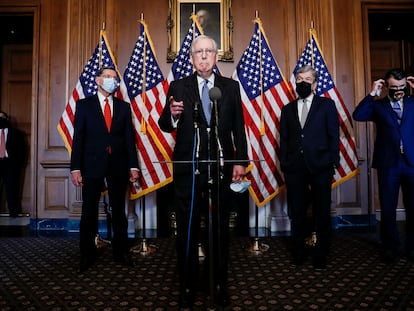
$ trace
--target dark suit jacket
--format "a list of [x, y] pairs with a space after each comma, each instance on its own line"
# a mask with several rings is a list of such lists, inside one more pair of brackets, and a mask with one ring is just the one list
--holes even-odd
[[282, 108], [281, 116], [280, 135], [281, 161], [281, 167], [284, 173], [294, 172], [302, 167], [297, 166], [303, 162], [297, 160], [303, 156], [307, 167], [312, 173], [314, 173], [339, 166], [339, 120], [335, 104], [330, 98], [320, 97], [315, 95], [312, 102], [304, 128], [302, 130], [298, 115], [298, 100], [293, 101]]
[[[174, 129], [171, 123], [171, 118], [169, 98], [173, 96], [175, 100], [184, 102], [184, 110], [179, 119], [176, 135], [176, 142], [173, 159], [175, 161], [191, 161], [193, 152], [194, 142], [194, 107], [195, 103], [199, 103], [199, 120], [201, 137], [200, 140], [200, 159], [204, 160], [208, 158], [207, 150], [208, 146], [207, 131], [206, 133], [207, 123], [200, 102], [200, 97], [196, 74], [183, 79], [174, 81], [170, 85], [167, 97], [167, 101], [162, 114], [158, 122], [161, 129], [166, 132], [172, 132]], [[239, 86], [236, 81], [216, 75], [215, 78], [215, 87], [218, 87], [222, 93], [221, 99], [217, 101], [219, 119], [218, 124], [218, 129], [220, 140], [224, 153], [224, 160], [238, 160], [234, 163], [226, 163], [224, 172], [226, 176], [231, 178], [233, 165], [237, 164], [247, 166], [247, 145], [245, 133], [244, 122]], [[187, 187], [190, 191], [192, 168], [191, 164], [176, 164], [174, 166], [174, 182], [178, 182], [182, 185], [183, 189]], [[212, 133], [211, 152], [211, 159], [216, 159], [216, 146], [214, 137], [214, 133]], [[200, 167], [201, 173], [206, 172], [207, 166], [203, 163]], [[214, 110], [212, 113], [212, 132], [214, 131]]]
[[[138, 168], [137, 153], [135, 143], [135, 138], [133, 129], [130, 104], [113, 97], [113, 115], [111, 129], [110, 133], [108, 133], [99, 100], [97, 95], [77, 101], [76, 108], [71, 159], [71, 171], [76, 170], [81, 170], [82, 176], [88, 178], [104, 178], [108, 173], [108, 168], [111, 167], [111, 173], [117, 175], [128, 176], [130, 168]], [[111, 149], [111, 157], [108, 152], [109, 148]]]
[[11, 170], [21, 170], [24, 166], [26, 162], [28, 154], [27, 153], [27, 146], [25, 138], [24, 133], [17, 128], [9, 127], [6, 141], [6, 148], [8, 155], [8, 165]]
[[375, 101], [373, 96], [367, 95], [359, 104], [353, 113], [354, 120], [359, 121], [373, 121], [376, 126], [376, 137], [373, 156], [372, 167], [377, 168], [387, 168], [395, 166], [400, 156], [400, 139], [403, 143], [405, 158], [411, 166], [414, 166], [414, 101], [413, 97], [404, 97], [403, 115], [401, 125], [398, 124], [397, 118], [390, 103], [388, 97]]

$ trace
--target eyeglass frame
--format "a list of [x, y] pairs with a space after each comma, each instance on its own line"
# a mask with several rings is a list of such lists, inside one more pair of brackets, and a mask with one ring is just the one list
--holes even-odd
[[192, 52], [191, 53], [191, 54], [196, 56], [198, 57], [202, 57], [204, 52], [207, 56], [210, 56], [217, 53], [217, 50], [211, 48], [208, 48], [204, 49], [199, 49]]

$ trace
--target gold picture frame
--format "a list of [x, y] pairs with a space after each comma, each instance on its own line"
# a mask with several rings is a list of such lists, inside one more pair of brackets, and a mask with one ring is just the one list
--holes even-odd
[[233, 28], [234, 24], [231, 12], [231, 0], [169, 0], [169, 13], [167, 21], [168, 44], [167, 57], [167, 62], [173, 62], [181, 45], [183, 38], [187, 32], [191, 24], [191, 13], [199, 15], [199, 21], [205, 34], [211, 36], [217, 43], [219, 61], [232, 62], [234, 57], [232, 41]]

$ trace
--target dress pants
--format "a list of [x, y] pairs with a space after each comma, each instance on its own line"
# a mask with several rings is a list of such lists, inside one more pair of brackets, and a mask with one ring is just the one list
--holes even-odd
[[[207, 176], [202, 174], [197, 178], [193, 208], [191, 212], [191, 197], [183, 196], [179, 188], [175, 186], [175, 204], [177, 227], [176, 247], [177, 251], [178, 269], [181, 290], [188, 289], [192, 292], [195, 292], [198, 286], [199, 277], [201, 276], [203, 285], [207, 286], [210, 274], [209, 267], [210, 260], [209, 237], [209, 196], [207, 182]], [[213, 204], [212, 209], [213, 245], [213, 264], [214, 268], [213, 275], [215, 286], [219, 285], [222, 288], [226, 288], [228, 264], [229, 223], [229, 216], [228, 207], [231, 206], [226, 200], [227, 196], [224, 183], [220, 185], [221, 200], [219, 205]], [[200, 242], [205, 248], [205, 252], [206, 256], [202, 271], [200, 271], [198, 248]], [[216, 184], [214, 182], [211, 196], [212, 202], [217, 202], [217, 191], [214, 189]]]
[[[82, 189], [83, 198], [82, 211], [80, 225], [80, 247], [81, 255], [86, 257], [95, 256], [96, 251], [95, 240], [95, 236], [98, 232], [98, 217], [99, 203], [103, 189], [104, 183], [104, 178], [84, 178], [84, 183]], [[115, 255], [121, 253], [128, 252], [128, 236], [127, 229], [128, 225], [125, 213], [125, 200], [127, 183], [126, 179], [115, 176], [107, 176], [107, 188], [109, 199], [109, 204], [112, 210], [112, 225], [113, 231], [112, 248]]]
[[[306, 247], [305, 240], [309, 237], [311, 232], [315, 231], [317, 235], [317, 242], [313, 251], [313, 256], [327, 257], [330, 248], [331, 226], [331, 217], [330, 213], [331, 201], [331, 189], [333, 173], [333, 169], [328, 169], [311, 174], [305, 165], [304, 168], [292, 173], [292, 172], [285, 173], [285, 178], [287, 190], [287, 196], [289, 213], [291, 220], [291, 235], [292, 243], [291, 243], [293, 259], [300, 261], [306, 257]], [[307, 219], [307, 213], [310, 206], [312, 206], [312, 220], [310, 224]]]
[[20, 199], [21, 191], [21, 169], [17, 169], [15, 166], [11, 165], [12, 163], [10, 159], [6, 158], [2, 158], [0, 161], [0, 178], [2, 178], [5, 189], [8, 209], [11, 216], [16, 216], [22, 211], [21, 206], [21, 197]]
[[397, 253], [401, 251], [402, 246], [396, 221], [396, 211], [398, 203], [400, 187], [402, 192], [403, 203], [406, 215], [406, 226], [405, 250], [409, 253], [414, 251], [414, 167], [408, 165], [402, 153], [397, 163], [394, 167], [388, 168], [378, 168], [377, 171], [378, 176], [379, 196], [381, 211], [380, 234], [381, 240], [385, 251], [389, 251], [393, 253]]

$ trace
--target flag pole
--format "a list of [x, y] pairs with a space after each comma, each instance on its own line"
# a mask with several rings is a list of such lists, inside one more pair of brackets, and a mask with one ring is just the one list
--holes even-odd
[[314, 31], [314, 21], [311, 21], [311, 26], [309, 30], [309, 40], [311, 47], [311, 62], [313, 69], [314, 67], [314, 55], [313, 42], [312, 38]]
[[[142, 216], [142, 239], [140, 245], [131, 248], [130, 251], [133, 253], [138, 253], [145, 256], [151, 254], [155, 252], [157, 247], [155, 245], [151, 245], [147, 243], [146, 234], [146, 208], [145, 195], [141, 197], [140, 204]], [[146, 109], [145, 107], [146, 105], [145, 100], [146, 102], [146, 25], [144, 21], [143, 13], [141, 13], [140, 23], [144, 26], [143, 41], [144, 46], [143, 51], [143, 78], [142, 95], [141, 93], [143, 104], [143, 110], [142, 108], [143, 114], [141, 120], [141, 132], [146, 136], [146, 126], [145, 122], [146, 122], [144, 114]]]
[[105, 30], [105, 20], [102, 24], [102, 28], [100, 32], [99, 41], [99, 68], [103, 67], [102, 66], [102, 37]]
[[[259, 39], [258, 37], [259, 49], [259, 63], [260, 69], [259, 67], [260, 82], [261, 110], [260, 136], [263, 136], [265, 134], [264, 123], [264, 112], [263, 87], [262, 63], [262, 49], [261, 30], [261, 26], [260, 19], [258, 16], [258, 12], [256, 9], [255, 14], [255, 18], [254, 22], [258, 24], [258, 33]], [[253, 244], [247, 248], [248, 252], [256, 254], [260, 254], [268, 250], [269, 246], [259, 242], [258, 225], [259, 227], [258, 218], [259, 218], [258, 213], [258, 207], [255, 203], [255, 236], [253, 240]]]
[[140, 23], [144, 25], [145, 30], [143, 36], [144, 36], [143, 40], [144, 44], [143, 51], [143, 77], [142, 93], [141, 93], [143, 105], [142, 112], [141, 125], [140, 130], [145, 136], [146, 132], [146, 115], [144, 115], [146, 110], [146, 59], [146, 25], [143, 18], [143, 13], [141, 13], [141, 18]]

